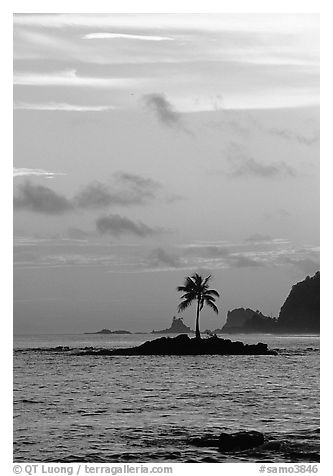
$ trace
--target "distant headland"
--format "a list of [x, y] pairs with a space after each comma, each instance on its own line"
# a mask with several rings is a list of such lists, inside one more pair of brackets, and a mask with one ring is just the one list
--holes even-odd
[[214, 331], [206, 330], [205, 332], [209, 334], [259, 333], [275, 333], [279, 334], [288, 333], [298, 333], [302, 334], [319, 333], [320, 329], [320, 272], [318, 271], [312, 277], [308, 276], [302, 281], [297, 283], [293, 286], [280, 311], [278, 319], [266, 316], [258, 310], [255, 311], [249, 308], [238, 308], [228, 311], [226, 324], [220, 329], [215, 329]]

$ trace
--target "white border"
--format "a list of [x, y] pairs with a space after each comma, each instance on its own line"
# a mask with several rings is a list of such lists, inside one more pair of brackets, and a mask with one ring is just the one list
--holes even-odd
[[[12, 13], [154, 13], [321, 13], [322, 96], [321, 133], [321, 242], [322, 248], [321, 272], [322, 278], [322, 336], [321, 385], [322, 402], [321, 406], [322, 422], [321, 468], [319, 474], [330, 474], [328, 468], [331, 450], [330, 438], [331, 434], [331, 393], [330, 384], [331, 378], [330, 351], [332, 336], [332, 315], [329, 295], [332, 294], [330, 277], [332, 273], [331, 247], [333, 242], [331, 230], [333, 200], [329, 193], [332, 188], [332, 163], [333, 159], [331, 142], [332, 130], [331, 109], [333, 105], [332, 96], [332, 29], [333, 13], [328, 1], [290, 0], [271, 1], [267, 0], [199, 1], [170, 0], [164, 4], [145, 0], [138, 1], [130, 0], [115, 1], [95, 0], [91, 2], [74, 0], [42, 1], [21, 1], [1, 3], [0, 9], [1, 55], [1, 88], [2, 142], [2, 151], [1, 198], [0, 202], [2, 223], [1, 243], [2, 271], [1, 275], [2, 315], [1, 327], [2, 331], [2, 342], [0, 346], [2, 371], [1, 414], [2, 430], [1, 459], [4, 464], [3, 474], [12, 474], [12, 340], [12, 178], [12, 145], [13, 141], [12, 126]], [[219, 469], [229, 474], [252, 474], [247, 464], [242, 465], [238, 464], [236, 472], [224, 466]], [[213, 466], [203, 467], [201, 463], [198, 467], [182, 468], [181, 474], [199, 473], [208, 469], [214, 474]]]

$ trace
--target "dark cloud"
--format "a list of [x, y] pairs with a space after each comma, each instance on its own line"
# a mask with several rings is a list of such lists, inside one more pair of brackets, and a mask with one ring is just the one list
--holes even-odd
[[25, 210], [40, 213], [54, 215], [58, 215], [63, 214], [73, 209], [73, 203], [65, 197], [44, 186], [31, 184], [30, 182], [26, 182], [18, 186], [18, 191], [14, 198], [14, 209], [21, 210]]
[[231, 159], [231, 169], [228, 173], [229, 176], [236, 178], [245, 177], [249, 177], [274, 178], [284, 176], [295, 177], [295, 173], [294, 169], [283, 161], [266, 164], [261, 163], [252, 158], [244, 159], [243, 157], [238, 159]]
[[157, 197], [157, 193], [161, 186], [158, 182], [133, 174], [121, 172], [115, 174], [114, 182], [111, 186], [98, 182], [90, 184], [81, 190], [73, 199], [79, 208], [101, 208], [113, 205], [129, 206], [142, 204]]
[[267, 132], [273, 135], [275, 135], [279, 137], [288, 141], [294, 141], [302, 145], [309, 146], [311, 146], [317, 143], [318, 143], [320, 138], [319, 133], [315, 133], [311, 135], [305, 135], [297, 133], [294, 132], [286, 129], [280, 128], [269, 128], [271, 129], [266, 129]]
[[156, 93], [154, 94], [148, 94], [143, 96], [144, 101], [147, 107], [153, 111], [156, 115], [159, 121], [163, 124], [169, 126], [176, 126], [180, 125], [181, 119], [181, 115], [177, 112], [174, 109], [170, 102], [166, 99], [165, 95]]
[[152, 199], [156, 198], [157, 193], [162, 187], [160, 183], [149, 178], [144, 177], [134, 174], [124, 172], [120, 172], [115, 175], [116, 180], [124, 187], [128, 194], [133, 196], [131, 198], [138, 202], [142, 202], [148, 199]]
[[62, 214], [75, 209], [98, 209], [110, 206], [128, 206], [143, 205], [154, 199], [164, 199], [161, 192], [163, 188], [157, 181], [134, 174], [119, 172], [114, 175], [114, 181], [109, 185], [96, 181], [82, 188], [80, 192], [70, 199], [58, 194], [48, 187], [33, 184], [26, 182], [18, 186], [18, 192], [14, 197], [14, 208], [20, 210], [26, 210], [39, 213], [52, 214]]
[[148, 265], [155, 268], [156, 267], [167, 266], [173, 268], [178, 268], [181, 264], [179, 258], [172, 255], [161, 248], [156, 248], [158, 249], [153, 250], [147, 259]]
[[108, 234], [117, 237], [123, 235], [132, 235], [141, 237], [145, 237], [153, 235], [161, 231], [148, 226], [140, 222], [135, 222], [125, 217], [115, 214], [101, 217], [97, 219], [96, 224], [97, 231], [102, 234]]
[[272, 240], [272, 239], [269, 235], [265, 235], [258, 233], [256, 233], [252, 235], [245, 239], [246, 242], [254, 243], [267, 242], [271, 242]]
[[74, 197], [74, 201], [79, 208], [102, 208], [108, 206], [113, 203], [119, 204], [119, 197], [111, 193], [106, 185], [99, 182], [95, 182], [90, 184], [84, 188]]

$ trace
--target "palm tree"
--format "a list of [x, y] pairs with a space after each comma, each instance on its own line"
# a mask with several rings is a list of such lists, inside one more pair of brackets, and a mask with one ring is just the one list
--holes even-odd
[[196, 273], [194, 275], [186, 277], [183, 286], [178, 286], [176, 291], [185, 293], [181, 297], [181, 302], [178, 307], [178, 312], [182, 312], [195, 301], [197, 302], [195, 331], [196, 339], [201, 339], [199, 324], [200, 313], [203, 308], [204, 304], [206, 304], [210, 307], [218, 314], [218, 309], [215, 303], [215, 297], [220, 297], [219, 293], [215, 290], [208, 288], [211, 275], [205, 278], [204, 278]]

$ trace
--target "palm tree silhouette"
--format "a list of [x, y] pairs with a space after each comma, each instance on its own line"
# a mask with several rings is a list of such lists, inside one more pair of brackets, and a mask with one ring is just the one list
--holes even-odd
[[215, 290], [208, 288], [211, 275], [205, 278], [204, 278], [196, 273], [194, 275], [186, 277], [183, 286], [178, 286], [176, 291], [185, 293], [181, 297], [181, 302], [178, 307], [178, 312], [182, 312], [195, 301], [197, 302], [195, 331], [196, 339], [201, 339], [199, 324], [200, 313], [203, 308], [204, 304], [206, 304], [210, 307], [218, 314], [218, 309], [215, 303], [215, 297], [220, 297], [219, 293]]

